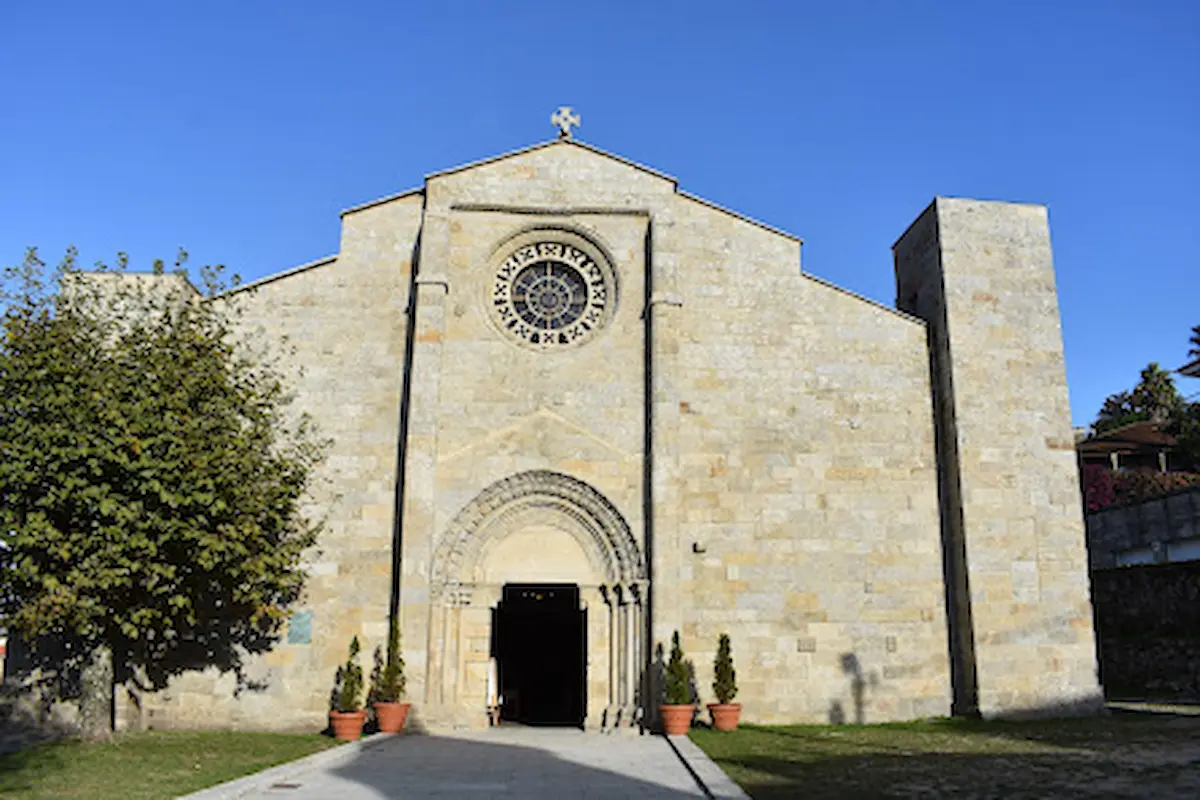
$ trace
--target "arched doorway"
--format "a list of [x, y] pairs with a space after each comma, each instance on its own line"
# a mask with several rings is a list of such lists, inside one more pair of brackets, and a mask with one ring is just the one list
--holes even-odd
[[607, 499], [588, 484], [561, 473], [536, 471], [517, 474], [488, 487], [462, 509], [439, 539], [431, 569], [432, 604], [430, 622], [429, 699], [456, 723], [485, 725], [489, 690], [504, 695], [503, 717], [521, 722], [609, 727], [634, 724], [638, 720], [644, 623], [645, 571], [641, 551], [623, 517]]

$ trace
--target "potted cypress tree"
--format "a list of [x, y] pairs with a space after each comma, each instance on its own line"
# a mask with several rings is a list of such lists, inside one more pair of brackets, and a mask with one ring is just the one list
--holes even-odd
[[684, 659], [678, 631], [674, 631], [672, 639], [672, 646], [665, 676], [665, 702], [659, 707], [666, 735], [685, 735], [690, 727], [695, 710], [691, 695], [689, 664]]
[[403, 730], [411, 704], [407, 702], [401, 702], [405, 689], [404, 661], [400, 651], [400, 635], [398, 618], [394, 617], [390, 628], [385, 663], [380, 648], [376, 647], [368, 701], [374, 710], [376, 722], [380, 733], [398, 733]]
[[363, 683], [362, 669], [358, 662], [360, 646], [356, 635], [350, 643], [348, 661], [339, 669], [338, 682], [335, 693], [334, 709], [329, 712], [330, 721], [335, 737], [339, 741], [355, 741], [360, 737], [366, 717], [366, 711], [361, 706]]
[[736, 676], [731, 653], [731, 644], [729, 634], [722, 633], [719, 637], [718, 651], [714, 660], [714, 673], [713, 690], [718, 702], [708, 704], [714, 728], [719, 731], [731, 731], [737, 728], [740, 715], [741, 705], [731, 703], [737, 693]]

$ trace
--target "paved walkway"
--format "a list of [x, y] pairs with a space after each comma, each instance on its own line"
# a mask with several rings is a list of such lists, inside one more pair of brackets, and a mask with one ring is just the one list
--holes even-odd
[[1109, 701], [1106, 705], [1110, 710], [1123, 712], [1169, 714], [1183, 716], [1200, 716], [1200, 705], [1167, 702], [1135, 701]]
[[189, 796], [190, 800], [231, 800], [237, 798], [372, 800], [383, 798], [648, 798], [747, 797], [702, 752], [683, 736], [670, 741], [660, 736], [608, 735], [559, 729], [505, 727], [486, 731], [445, 735], [410, 735], [374, 737]]

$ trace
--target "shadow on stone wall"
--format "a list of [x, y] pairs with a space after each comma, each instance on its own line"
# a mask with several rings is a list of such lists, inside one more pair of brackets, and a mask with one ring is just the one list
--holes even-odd
[[36, 686], [6, 686], [0, 692], [0, 754], [12, 753], [40, 743], [79, 733], [77, 706], [70, 702], [49, 700], [50, 694]]
[[[864, 724], [866, 715], [865, 708], [867, 690], [877, 688], [879, 684], [878, 675], [874, 672], [865, 672], [856, 653], [843, 653], [840, 658], [842, 671], [848, 677], [853, 709], [853, 723]], [[828, 716], [829, 722], [836, 725], [845, 724], [849, 721], [841, 700], [831, 700]]]
[[[831, 699], [827, 715], [828, 722], [833, 725], [855, 724], [860, 725], [880, 720], [867, 720], [867, 706], [870, 694], [880, 690], [882, 683], [878, 671], [865, 669], [858, 654], [851, 652], [840, 655], [841, 668], [847, 679], [851, 706], [849, 710], [841, 699]], [[1098, 694], [1061, 703], [1011, 709], [999, 714], [989, 714], [987, 719], [1000, 720], [1025, 720], [1049, 718], [1064, 718], [1094, 715], [1103, 711], [1104, 698]], [[919, 710], [914, 716], [921, 718]], [[961, 720], [975, 717], [960, 717]]]
[[0, 691], [0, 753], [12, 753], [34, 744], [79, 733], [80, 660], [73, 656], [70, 646], [59, 642], [47, 643], [45, 663], [56, 664], [57, 668], [46, 668], [17, 637], [10, 636], [4, 660], [4, 679]]
[[[193, 638], [174, 640], [157, 647], [150, 639], [126, 650], [127, 658], [109, 658], [109, 650], [92, 641], [66, 637], [44, 637], [31, 645], [19, 637], [9, 634], [0, 699], [0, 712], [6, 721], [5, 731], [22, 731], [21, 736], [7, 737], [12, 743], [20, 740], [39, 741], [67, 734], [103, 736], [124, 724], [142, 728], [140, 694], [163, 689], [174, 676], [213, 667], [236, 676], [234, 696], [266, 689], [265, 683], [252, 680], [243, 667], [249, 658], [272, 648], [278, 641], [278, 626], [267, 629], [255, 628], [243, 619], [206, 619]], [[118, 707], [114, 700], [118, 694], [129, 703], [121, 719], [117, 719]], [[149, 667], [129, 668], [130, 663], [142, 663], [149, 657]]]
[[[77, 695], [84, 664], [98, 652], [101, 645], [113, 650], [112, 667], [117, 685], [125, 684], [139, 691], [151, 691], [165, 688], [171, 679], [184, 673], [214, 668], [223, 673], [233, 673], [236, 679], [235, 693], [261, 691], [267, 687], [247, 675], [246, 664], [255, 657], [267, 653], [280, 643], [285, 623], [278, 619], [254, 621], [251, 609], [240, 606], [229, 597], [237, 587], [214, 587], [210, 593], [196, 592], [204, 597], [204, 603], [194, 611], [198, 620], [185, 634], [167, 637], [148, 635], [115, 643], [66, 637], [47, 637], [25, 643], [11, 633], [5, 663], [5, 684], [11, 676], [19, 680], [35, 675], [62, 675], [57, 684], [64, 698]], [[282, 604], [288, 605], [295, 598], [285, 597]]]

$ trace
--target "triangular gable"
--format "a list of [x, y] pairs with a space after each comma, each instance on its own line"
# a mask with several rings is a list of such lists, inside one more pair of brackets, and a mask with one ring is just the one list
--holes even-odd
[[677, 188], [678, 182], [676, 178], [641, 164], [598, 148], [575, 139], [556, 139], [539, 143], [523, 148], [425, 175], [426, 181], [455, 174], [461, 172], [488, 165], [508, 159], [525, 155], [544, 149], [557, 146], [576, 147], [617, 162], [668, 182]]
[[[574, 139], [564, 139], [560, 138], [541, 142], [536, 144], [446, 169], [429, 173], [425, 177], [425, 186], [431, 181], [528, 155], [532, 153], [554, 147], [575, 148], [611, 161], [668, 183], [675, 194], [684, 199], [699, 203], [721, 213], [765, 230], [773, 234], [801, 243], [802, 239], [794, 234], [680, 189], [676, 178], [640, 163], [609, 152], [593, 145]], [[423, 195], [426, 188], [415, 188], [397, 194], [393, 194], [357, 205], [341, 212], [342, 216], [381, 204], [415, 195]]]

